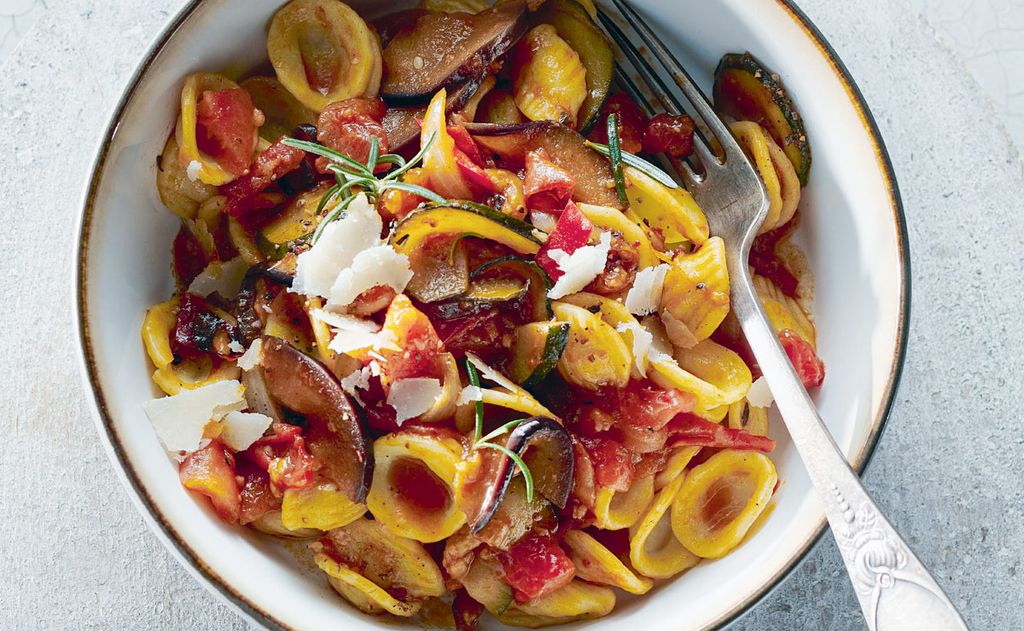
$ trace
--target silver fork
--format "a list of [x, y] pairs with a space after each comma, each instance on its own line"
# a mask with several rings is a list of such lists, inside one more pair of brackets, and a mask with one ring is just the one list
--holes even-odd
[[[685, 111], [677, 93], [685, 97], [705, 140], [695, 137], [694, 154], [702, 169], [698, 172], [682, 161], [674, 163], [688, 190], [707, 214], [712, 233], [724, 239], [731, 286], [731, 310], [737, 318], [778, 405], [792, 439], [817, 490], [870, 630], [925, 629], [931, 631], [967, 628], [956, 608], [874, 503], [836, 445], [770, 325], [752, 283], [747, 262], [752, 242], [769, 210], [769, 197], [753, 166], [705, 96], [641, 17], [622, 0], [604, 0], [597, 16], [617, 48], [617, 56], [634, 68], [644, 84], [628, 86], [660, 100], [675, 114]], [[713, 137], [722, 146], [718, 156], [706, 142]]]

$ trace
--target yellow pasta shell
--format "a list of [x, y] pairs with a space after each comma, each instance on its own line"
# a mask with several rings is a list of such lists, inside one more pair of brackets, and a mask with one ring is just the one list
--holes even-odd
[[599, 317], [583, 308], [566, 302], [556, 302], [552, 306], [557, 321], [570, 323], [569, 341], [557, 365], [559, 373], [568, 381], [582, 387], [595, 390], [603, 386], [625, 387], [629, 379], [633, 355], [617, 331]]
[[263, 76], [253, 76], [241, 82], [240, 86], [249, 93], [256, 108], [262, 112], [266, 122], [259, 128], [262, 140], [272, 143], [282, 136], [291, 136], [296, 127], [302, 124], [316, 124], [317, 114], [302, 104], [275, 78]]
[[762, 233], [778, 225], [783, 203], [781, 193], [781, 187], [769, 149], [767, 135], [758, 123], [749, 121], [741, 121], [730, 124], [730, 128], [739, 143], [756, 168], [765, 186], [770, 202], [769, 210], [761, 228]]
[[[271, 22], [267, 40], [267, 50], [278, 79], [299, 102], [314, 112], [320, 112], [330, 103], [358, 96], [375, 96], [379, 89], [382, 61], [379, 41], [359, 15], [347, 5], [337, 0], [292, 0], [275, 14]], [[327, 85], [309, 85], [310, 68]]]
[[638, 264], [641, 269], [658, 265], [660, 261], [647, 235], [639, 225], [616, 208], [579, 203], [578, 208], [593, 225], [606, 231], [619, 232], [629, 244], [637, 248], [639, 256]]
[[217, 193], [215, 188], [198, 179], [194, 180], [188, 177], [187, 169], [180, 162], [179, 144], [174, 134], [170, 134], [160, 158], [157, 173], [157, 189], [161, 202], [173, 213], [184, 219], [194, 219], [201, 204]]
[[798, 301], [786, 295], [767, 278], [760, 276], [753, 276], [753, 282], [754, 288], [764, 307], [765, 312], [774, 330], [778, 333], [789, 329], [816, 348], [816, 336], [815, 327], [803, 310]]
[[670, 454], [663, 468], [655, 475], [655, 489], [660, 490], [682, 476], [686, 467], [692, 459], [700, 451], [700, 447], [689, 446], [675, 447]]
[[170, 347], [170, 336], [175, 324], [179, 301], [179, 297], [175, 296], [164, 302], [155, 305], [147, 310], [141, 331], [143, 342], [150, 360], [158, 370], [170, 366], [174, 360], [174, 355]]
[[282, 522], [282, 517], [280, 509], [266, 513], [259, 518], [248, 524], [257, 531], [273, 536], [286, 539], [298, 540], [314, 538], [322, 534], [320, 530], [309, 528], [293, 530], [286, 528]]
[[623, 171], [627, 182], [626, 192], [631, 210], [640, 218], [652, 227], [661, 230], [667, 244], [674, 246], [688, 240], [699, 246], [708, 239], [710, 232], [706, 217], [690, 193], [683, 188], [669, 189], [646, 174], [632, 167], [626, 166]]
[[496, 617], [505, 624], [535, 628], [581, 620], [599, 618], [611, 612], [615, 604], [615, 593], [611, 588], [587, 583], [574, 578], [566, 585], [545, 596], [531, 600], [527, 603], [517, 604]]
[[594, 509], [596, 524], [599, 528], [610, 530], [617, 530], [631, 527], [640, 519], [643, 513], [654, 497], [654, 476], [648, 476], [635, 480], [627, 491], [619, 492], [607, 487], [601, 487], [597, 490]]
[[767, 506], [777, 481], [777, 474], [773, 463], [768, 457], [758, 452], [748, 451], [723, 450], [696, 467], [687, 474], [672, 505], [672, 530], [679, 542], [695, 555], [705, 558], [720, 558], [740, 544], [754, 522]]
[[701, 560], [679, 543], [672, 531], [669, 509], [683, 482], [683, 477], [680, 472], [668, 485], [661, 489], [640, 522], [630, 529], [630, 560], [634, 568], [643, 575], [655, 579], [666, 579], [694, 566]]
[[640, 595], [650, 590], [653, 585], [651, 581], [638, 576], [607, 548], [589, 534], [579, 530], [571, 530], [565, 533], [564, 540], [570, 551], [570, 557], [576, 567], [576, 576], [591, 583], [603, 584], [618, 587], [629, 593]]
[[188, 75], [185, 79], [180, 98], [180, 115], [176, 126], [175, 135], [179, 150], [179, 165], [186, 170], [192, 162], [197, 162], [200, 166], [196, 175], [199, 181], [212, 186], [220, 186], [233, 180], [234, 176], [223, 169], [217, 161], [200, 150], [197, 139], [197, 128], [198, 102], [205, 91], [239, 88], [237, 84], [222, 75], [212, 73], [198, 72]]
[[352, 502], [348, 496], [329, 485], [320, 485], [303, 489], [287, 489], [282, 497], [281, 516], [282, 526], [291, 531], [301, 531], [307, 529], [326, 531], [345, 526], [362, 516], [366, 511], [366, 505]]
[[725, 406], [744, 399], [752, 383], [752, 375], [750, 369], [737, 353], [709, 339], [705, 339], [692, 348], [678, 350], [674, 355], [680, 367], [722, 391]]
[[719, 237], [712, 237], [693, 253], [676, 255], [665, 276], [660, 305], [661, 318], [668, 336], [675, 346], [689, 348], [710, 336], [729, 312], [729, 294], [730, 288], [724, 241]]
[[[378, 522], [387, 527], [393, 534], [424, 542], [439, 541], [455, 533], [466, 522], [466, 515], [457, 507], [455, 486], [458, 466], [462, 459], [462, 446], [457, 440], [409, 432], [396, 432], [378, 438], [374, 443], [374, 470], [372, 483], [367, 499], [367, 506]], [[420, 496], [423, 485], [433, 485], [430, 490], [443, 498], [440, 506], [425, 506]], [[418, 479], [415, 489], [405, 489], [403, 482], [414, 478]]]
[[586, 71], [576, 51], [558, 35], [554, 25], [543, 24], [533, 28], [518, 45], [518, 50], [513, 53], [515, 57], [524, 57], [528, 60], [520, 69], [514, 80], [513, 89], [513, 99], [519, 110], [532, 121], [553, 120], [574, 127], [580, 107], [587, 96]]

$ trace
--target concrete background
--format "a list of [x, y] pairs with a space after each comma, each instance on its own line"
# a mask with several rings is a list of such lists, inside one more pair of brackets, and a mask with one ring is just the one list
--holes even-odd
[[[909, 220], [913, 267], [913, 311], [908, 361], [891, 420], [865, 478], [868, 489], [961, 608], [972, 629], [1024, 629], [1024, 437], [1020, 415], [1024, 349], [1021, 310], [1024, 305], [1024, 165], [1010, 135], [1024, 143], [1024, 5], [1018, 0], [860, 0], [855, 3], [803, 0], [799, 3], [832, 42], [855, 76], [877, 118], [895, 165]], [[102, 451], [81, 390], [71, 320], [72, 254], [80, 195], [94, 147], [113, 104], [146, 45], [184, 1], [0, 0], [0, 242], [6, 255], [0, 280], [4, 309], [0, 351], [0, 516], [0, 627], [15, 629], [245, 629], [245, 623], [196, 583], [164, 550], [137, 514]], [[793, 574], [730, 629], [861, 629], [864, 625], [831, 537], [825, 536]]]

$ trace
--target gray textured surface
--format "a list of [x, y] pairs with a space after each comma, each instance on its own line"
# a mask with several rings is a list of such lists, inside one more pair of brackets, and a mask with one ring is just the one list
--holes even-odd
[[[893, 157], [909, 217], [914, 271], [914, 301], [909, 358], [892, 419], [865, 479], [871, 492], [961, 607], [973, 629], [1024, 629], [1024, 488], [1020, 471], [1024, 458], [1019, 402], [1024, 394], [1024, 334], [1020, 331], [1024, 269], [1024, 170], [988, 103], [977, 101], [977, 86], [905, 3], [883, 0], [837, 3], [826, 0], [803, 0], [801, 4], [835, 45], [867, 95]], [[7, 255], [0, 285], [6, 308], [0, 334], [0, 376], [7, 387], [0, 403], [0, 577], [0, 626], [7, 628], [244, 629], [244, 623], [191, 579], [163, 549], [138, 516], [100, 447], [80, 386], [70, 319], [72, 248], [80, 193], [92, 153], [109, 111], [143, 49], [182, 0], [143, 0], [128, 7], [83, 0], [58, 0], [0, 73], [0, 203], [4, 209], [0, 237]], [[858, 629], [863, 625], [832, 541], [827, 535], [789, 579], [735, 625], [734, 629]]]

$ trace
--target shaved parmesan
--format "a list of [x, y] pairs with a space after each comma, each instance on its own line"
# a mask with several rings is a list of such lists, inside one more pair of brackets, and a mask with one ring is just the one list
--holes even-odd
[[401, 293], [413, 275], [407, 256], [397, 252], [388, 245], [377, 245], [357, 253], [350, 266], [339, 273], [331, 288], [327, 307], [345, 307], [352, 303], [360, 294], [369, 289], [380, 286], [388, 286], [397, 293]]
[[189, 180], [193, 182], [197, 181], [199, 174], [202, 169], [202, 165], [198, 160], [193, 160], [186, 166], [186, 174]]
[[214, 261], [208, 264], [204, 270], [192, 281], [187, 291], [204, 297], [217, 293], [226, 298], [232, 298], [237, 295], [249, 265], [239, 256], [226, 262]]
[[220, 439], [229, 447], [237, 451], [245, 450], [257, 440], [262, 437], [273, 421], [271, 417], [258, 413], [231, 411], [224, 416], [221, 422], [221, 430]]
[[245, 410], [246, 406], [244, 395], [245, 388], [236, 380], [227, 380], [217, 382], [191, 390], [184, 390], [178, 394], [144, 402], [143, 407], [161, 441], [167, 450], [173, 452], [191, 452], [198, 448], [207, 424], [211, 421], [218, 421], [229, 412]]
[[520, 387], [503, 375], [483, 362], [477, 355], [467, 352], [465, 358], [477, 368], [483, 377], [510, 391], [515, 392], [523, 391]]
[[648, 358], [650, 362], [655, 363], [663, 361], [674, 361], [672, 344], [668, 339], [661, 321], [654, 315], [643, 318], [641, 322], [642, 327], [651, 334], [652, 338], [651, 344], [648, 353]]
[[641, 376], [646, 376], [646, 371], [649, 355], [654, 339], [652, 333], [641, 327], [639, 323], [633, 321], [620, 323], [616, 330], [621, 333], [630, 332], [632, 340], [632, 352], [634, 360], [634, 365]]
[[482, 401], [483, 399], [483, 392], [481, 388], [476, 386], [470, 385], [463, 388], [457, 401], [457, 405], [464, 405], [471, 402]]
[[262, 340], [258, 338], [251, 343], [251, 344], [244, 354], [239, 357], [236, 364], [239, 368], [246, 371], [251, 370], [261, 363], [262, 357]]
[[332, 328], [334, 335], [328, 346], [333, 352], [346, 354], [365, 349], [377, 349], [400, 350], [392, 331], [383, 331], [377, 323], [371, 320], [345, 314], [341, 314], [320, 310], [312, 310], [311, 316], [323, 322]]
[[358, 254], [367, 248], [381, 244], [382, 220], [364, 194], [359, 194], [346, 209], [344, 217], [327, 225], [312, 248], [298, 256], [296, 272], [291, 291], [309, 296], [328, 297], [339, 274], [351, 265]]
[[637, 273], [634, 282], [625, 299], [625, 305], [630, 312], [639, 315], [647, 315], [656, 311], [659, 305], [665, 276], [670, 266], [664, 263], [653, 267], [646, 268]]
[[438, 379], [430, 378], [412, 378], [397, 380], [392, 384], [387, 398], [387, 403], [396, 410], [396, 422], [399, 426], [406, 420], [417, 417], [428, 411], [442, 394], [442, 387]]
[[753, 382], [747, 394], [747, 401], [752, 407], [767, 408], [773, 404], [774, 399], [767, 382], [763, 375]]
[[557, 299], [581, 291], [604, 270], [610, 249], [611, 237], [610, 233], [602, 232], [598, 245], [590, 246], [584, 246], [569, 254], [559, 249], [552, 249], [548, 254], [557, 264], [563, 274], [548, 292], [548, 298]]
[[362, 403], [356, 390], [368, 390], [372, 371], [370, 367], [367, 366], [355, 371], [340, 380], [340, 384], [345, 392], [354, 397]]
[[233, 353], [243, 353], [244, 355], [245, 348], [242, 344], [237, 341], [232, 339], [227, 345], [229, 350]]

